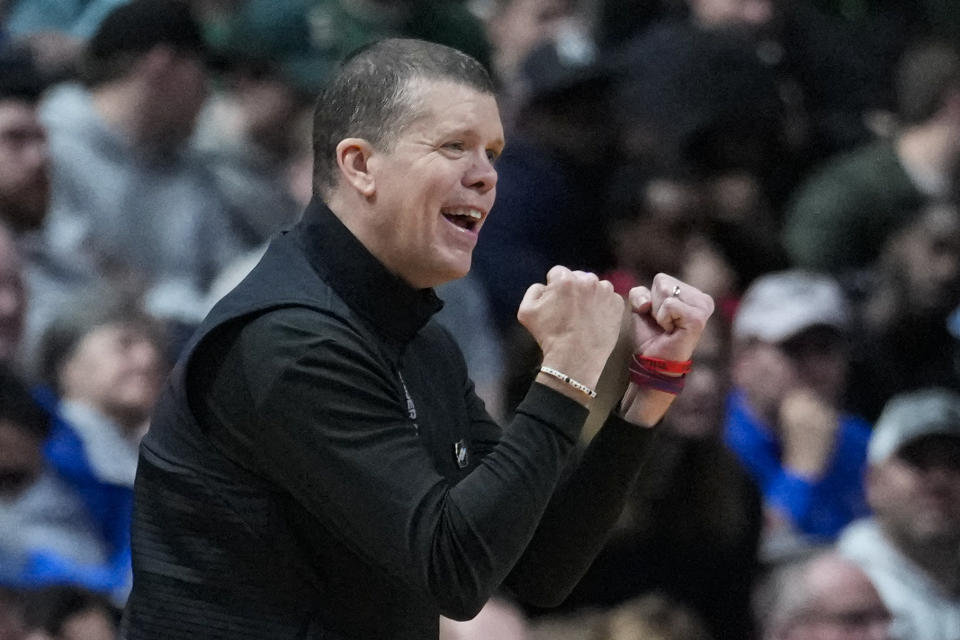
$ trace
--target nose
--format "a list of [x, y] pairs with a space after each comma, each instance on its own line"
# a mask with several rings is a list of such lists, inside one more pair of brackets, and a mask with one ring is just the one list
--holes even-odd
[[49, 162], [49, 155], [47, 142], [44, 136], [38, 135], [25, 144], [23, 151], [22, 160], [25, 166], [32, 171], [40, 170], [46, 168]]
[[475, 189], [481, 193], [486, 193], [495, 188], [498, 177], [497, 172], [491, 159], [487, 156], [486, 152], [479, 152], [476, 160], [465, 175], [464, 178], [465, 185], [472, 189]]

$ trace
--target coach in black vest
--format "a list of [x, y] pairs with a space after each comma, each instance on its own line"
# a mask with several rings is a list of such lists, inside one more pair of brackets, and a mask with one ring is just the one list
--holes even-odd
[[[134, 583], [122, 624], [125, 639], [436, 639], [439, 614], [462, 620], [475, 615], [496, 588], [544, 606], [560, 601], [585, 570], [619, 512], [655, 425], [682, 384], [680, 375], [714, 306], [710, 297], [666, 275], [631, 292], [629, 322], [623, 323], [624, 301], [594, 275], [556, 267], [527, 293], [517, 315], [543, 349], [543, 367], [508, 428], [500, 431], [475, 395], [461, 355], [450, 336], [430, 318], [442, 306], [430, 287], [466, 274], [480, 229], [494, 202], [497, 175], [493, 165], [505, 142], [490, 78], [475, 60], [450, 48], [414, 40], [386, 40], [363, 49], [347, 60], [320, 99], [315, 116], [315, 197], [298, 226], [276, 239], [254, 271], [210, 313], [175, 369], [140, 451], [133, 530]], [[633, 349], [665, 369], [634, 375], [618, 407], [576, 462], [570, 462], [600, 376], [624, 325]], [[567, 463], [576, 464], [561, 487], [557, 484]]]

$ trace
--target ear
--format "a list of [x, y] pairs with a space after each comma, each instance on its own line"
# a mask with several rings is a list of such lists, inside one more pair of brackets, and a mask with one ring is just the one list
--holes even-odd
[[376, 191], [375, 179], [370, 169], [369, 160], [374, 153], [373, 146], [364, 138], [347, 138], [340, 141], [336, 148], [336, 156], [338, 165], [343, 181], [351, 186], [364, 197], [371, 197]]

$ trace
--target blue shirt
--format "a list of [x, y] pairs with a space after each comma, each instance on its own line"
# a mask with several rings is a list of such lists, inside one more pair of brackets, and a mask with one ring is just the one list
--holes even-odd
[[849, 414], [840, 414], [833, 457], [821, 479], [814, 479], [797, 474], [783, 466], [781, 458], [781, 446], [770, 426], [760, 421], [747, 406], [743, 393], [736, 390], [729, 396], [725, 429], [725, 441], [759, 485], [766, 504], [786, 514], [800, 533], [826, 541], [833, 540], [847, 523], [870, 513], [865, 498], [864, 483], [867, 445], [871, 431], [870, 423]]

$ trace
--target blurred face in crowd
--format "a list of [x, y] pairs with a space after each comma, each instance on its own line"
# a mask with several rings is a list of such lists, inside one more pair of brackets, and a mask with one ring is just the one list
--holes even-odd
[[18, 425], [4, 419], [0, 419], [0, 500], [14, 500], [36, 480], [43, 468], [42, 442], [39, 437]]
[[0, 640], [20, 640], [24, 637], [25, 629], [22, 606], [11, 593], [7, 592], [0, 586]]
[[134, 324], [113, 323], [99, 326], [82, 337], [62, 366], [60, 374], [62, 391], [65, 399], [83, 402], [99, 409], [125, 426], [134, 427], [141, 425], [148, 417], [158, 397], [164, 373], [162, 352], [153, 335], [143, 328]]
[[207, 96], [207, 81], [205, 65], [195, 54], [178, 52], [166, 47], [160, 46], [148, 55], [155, 56], [155, 72], [151, 77], [151, 83], [158, 98], [154, 115], [158, 132], [166, 138], [165, 143], [174, 144], [186, 139], [191, 135], [198, 115]]
[[49, 194], [49, 161], [45, 134], [36, 115], [35, 105], [22, 100], [0, 99], [0, 218], [17, 230], [35, 229], [41, 225], [46, 212]]
[[73, 614], [65, 620], [56, 640], [114, 640], [117, 636], [117, 629], [110, 616], [109, 612], [102, 608], [97, 607], [86, 609]]
[[292, 139], [298, 115], [303, 103], [296, 91], [282, 79], [268, 75], [248, 75], [238, 79], [236, 94], [243, 113], [247, 135], [262, 147], [280, 156], [287, 154], [293, 145]]
[[707, 28], [745, 27], [752, 30], [764, 27], [771, 23], [776, 16], [776, 0], [688, 0], [688, 5], [695, 20], [701, 25]]
[[912, 224], [892, 238], [888, 249], [900, 277], [901, 293], [905, 297], [904, 308], [917, 315], [933, 317], [944, 316], [955, 308], [960, 301], [960, 211], [952, 205], [938, 205], [927, 210]]
[[610, 234], [618, 264], [631, 269], [639, 274], [654, 274], [658, 272], [676, 273], [680, 270], [684, 257], [682, 249], [695, 232], [697, 225], [703, 221], [704, 213], [708, 203], [698, 185], [690, 181], [667, 178], [655, 178], [644, 183], [639, 193], [638, 214], [634, 217], [618, 223]]
[[687, 438], [704, 439], [719, 436], [723, 421], [723, 413], [727, 389], [725, 373], [718, 361], [705, 361], [699, 358], [695, 367], [687, 374], [683, 393], [678, 395], [664, 421], [670, 431]]
[[365, 221], [364, 242], [389, 269], [415, 288], [426, 288], [463, 276], [468, 272], [480, 229], [495, 200], [497, 176], [493, 163], [504, 147], [504, 137], [495, 96], [453, 82], [417, 80], [408, 85], [412, 107], [421, 114], [400, 131], [389, 150], [373, 150], [366, 161], [369, 192], [363, 192], [376, 211], [375, 219]]
[[828, 327], [812, 327], [778, 344], [768, 343], [756, 340], [740, 346], [734, 359], [733, 380], [746, 394], [749, 401], [756, 411], [770, 421], [774, 421], [779, 412], [780, 404], [789, 392], [798, 388], [805, 388], [834, 405], [845, 386], [849, 360], [846, 339], [839, 331]]
[[944, 435], [929, 435], [914, 440], [901, 447], [893, 457], [870, 468], [867, 481], [868, 499], [872, 508], [887, 531], [896, 539], [909, 547], [941, 546], [955, 549], [960, 543], [960, 437]]
[[500, 0], [486, 25], [488, 37], [493, 45], [497, 73], [508, 78], [517, 70], [529, 53], [541, 43], [556, 37], [560, 30], [570, 19], [570, 0]]
[[0, 226], [0, 361], [11, 360], [15, 355], [23, 333], [26, 307], [26, 298], [19, 253], [10, 234]]
[[777, 637], [781, 640], [890, 640], [889, 628], [891, 617], [875, 588], [860, 568], [838, 557], [831, 555], [813, 561], [804, 577], [809, 595], [809, 600], [796, 617]]

